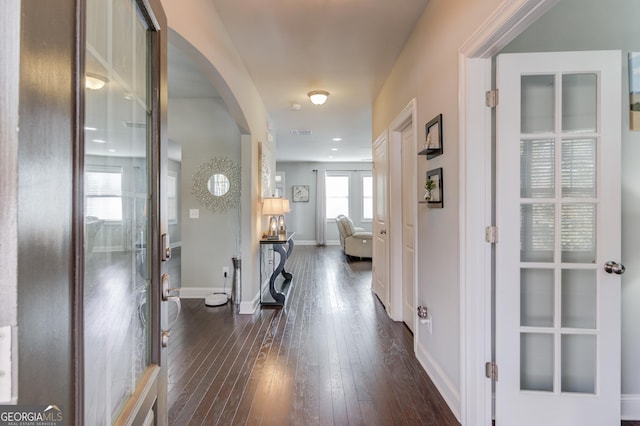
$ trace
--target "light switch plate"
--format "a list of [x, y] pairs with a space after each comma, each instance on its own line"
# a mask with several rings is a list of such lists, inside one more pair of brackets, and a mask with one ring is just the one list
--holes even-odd
[[11, 356], [11, 326], [0, 327], [0, 403], [10, 402], [11, 398], [11, 389], [12, 385], [11, 381], [12, 377]]
[[192, 219], [198, 219], [199, 217], [199, 209], [189, 209], [189, 218]]

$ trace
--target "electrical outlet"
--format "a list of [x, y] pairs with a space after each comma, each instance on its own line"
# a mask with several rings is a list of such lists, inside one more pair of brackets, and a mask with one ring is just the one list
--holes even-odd
[[223, 275], [225, 278], [228, 277], [229, 271], [229, 267], [225, 266], [221, 269], [223, 270]]
[[189, 209], [189, 218], [192, 219], [198, 219], [199, 217], [199, 209]]

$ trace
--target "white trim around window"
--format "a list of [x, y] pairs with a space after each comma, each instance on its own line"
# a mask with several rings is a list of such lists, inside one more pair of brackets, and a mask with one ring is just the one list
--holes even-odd
[[[362, 172], [360, 176], [361, 192], [361, 222], [366, 222], [368, 223], [373, 222], [373, 179], [372, 172]], [[365, 180], [369, 180], [368, 184]], [[371, 214], [366, 215], [367, 212]]]

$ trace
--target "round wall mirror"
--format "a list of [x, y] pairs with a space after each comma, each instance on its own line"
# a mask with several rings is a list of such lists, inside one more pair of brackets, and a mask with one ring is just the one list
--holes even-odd
[[207, 186], [209, 193], [215, 196], [219, 197], [225, 195], [229, 191], [230, 185], [230, 181], [225, 175], [220, 173], [216, 173], [211, 176], [208, 181]]
[[192, 194], [194, 194], [196, 199], [212, 212], [224, 212], [237, 206], [240, 201], [240, 190], [241, 182], [240, 169], [239, 165], [229, 159], [216, 157], [201, 165], [193, 174], [193, 179]]

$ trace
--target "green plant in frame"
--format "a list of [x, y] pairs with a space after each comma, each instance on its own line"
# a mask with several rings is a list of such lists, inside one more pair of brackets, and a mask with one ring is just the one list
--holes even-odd
[[425, 193], [424, 198], [425, 200], [430, 201], [432, 197], [432, 191], [435, 187], [435, 181], [428, 177], [427, 176], [425, 183]]

